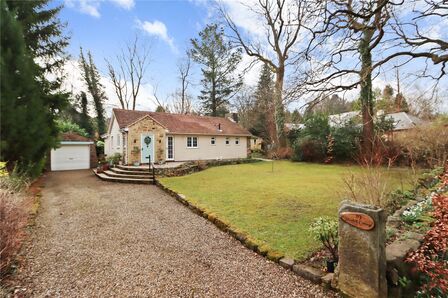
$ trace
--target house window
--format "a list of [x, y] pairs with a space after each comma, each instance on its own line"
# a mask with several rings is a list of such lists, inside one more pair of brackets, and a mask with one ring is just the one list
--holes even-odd
[[197, 137], [187, 137], [187, 148], [197, 148], [198, 146], [198, 141]]
[[235, 138], [235, 144], [238, 145], [239, 145], [239, 137]]
[[211, 145], [215, 145], [216, 143], [216, 138], [215, 137], [211, 137]]
[[225, 142], [226, 145], [229, 145], [230, 143], [230, 138], [228, 137], [226, 137]]
[[113, 143], [114, 139], [112, 135], [111, 137], [110, 144], [110, 148], [113, 149]]
[[167, 159], [172, 160], [174, 157], [174, 149], [173, 138], [172, 136], [168, 136], [167, 139]]
[[121, 135], [117, 134], [117, 147], [120, 147], [120, 136]]

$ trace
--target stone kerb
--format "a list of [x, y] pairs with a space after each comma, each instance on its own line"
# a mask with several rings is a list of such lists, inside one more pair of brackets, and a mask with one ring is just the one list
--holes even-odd
[[339, 210], [339, 244], [338, 287], [341, 292], [350, 297], [387, 297], [386, 264], [385, 242], [386, 240], [386, 214], [384, 210], [367, 205], [362, 205], [344, 201]]

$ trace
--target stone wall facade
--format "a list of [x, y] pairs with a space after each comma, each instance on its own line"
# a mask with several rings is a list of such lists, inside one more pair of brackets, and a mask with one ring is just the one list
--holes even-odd
[[154, 148], [155, 158], [154, 162], [161, 162], [165, 161], [166, 156], [165, 151], [165, 146], [166, 142], [165, 139], [166, 133], [165, 128], [152, 119], [148, 117], [146, 117], [129, 126], [127, 134], [127, 149], [126, 147], [127, 164], [131, 165], [137, 162], [140, 163], [141, 161], [141, 133], [153, 133], [155, 141]]

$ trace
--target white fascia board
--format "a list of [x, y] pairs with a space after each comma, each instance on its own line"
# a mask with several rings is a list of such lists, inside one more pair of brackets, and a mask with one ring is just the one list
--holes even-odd
[[63, 145], [90, 145], [95, 143], [92, 141], [61, 141], [60, 144]]

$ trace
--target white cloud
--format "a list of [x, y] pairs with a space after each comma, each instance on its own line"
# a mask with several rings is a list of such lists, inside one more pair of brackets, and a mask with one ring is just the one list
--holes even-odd
[[177, 52], [177, 48], [174, 44], [174, 40], [168, 35], [168, 31], [166, 26], [163, 22], [156, 20], [152, 22], [147, 21], [143, 21], [137, 20], [137, 24], [140, 29], [144, 31], [150, 35], [160, 38], [167, 43], [174, 52]]
[[132, 9], [135, 5], [135, 1], [133, 0], [110, 0], [120, 7], [124, 9], [128, 10]]
[[[107, 0], [65, 0], [65, 4], [67, 7], [75, 9], [83, 13], [91, 16], [97, 18], [101, 17], [100, 8], [102, 3]], [[135, 0], [108, 0], [114, 3], [119, 7], [128, 10], [132, 9], [135, 5]]]
[[101, 15], [99, 11], [100, 4], [100, 0], [77, 0], [79, 1], [73, 0], [65, 0], [65, 4], [67, 7], [75, 9], [85, 14], [87, 14], [93, 17], [99, 18]]

